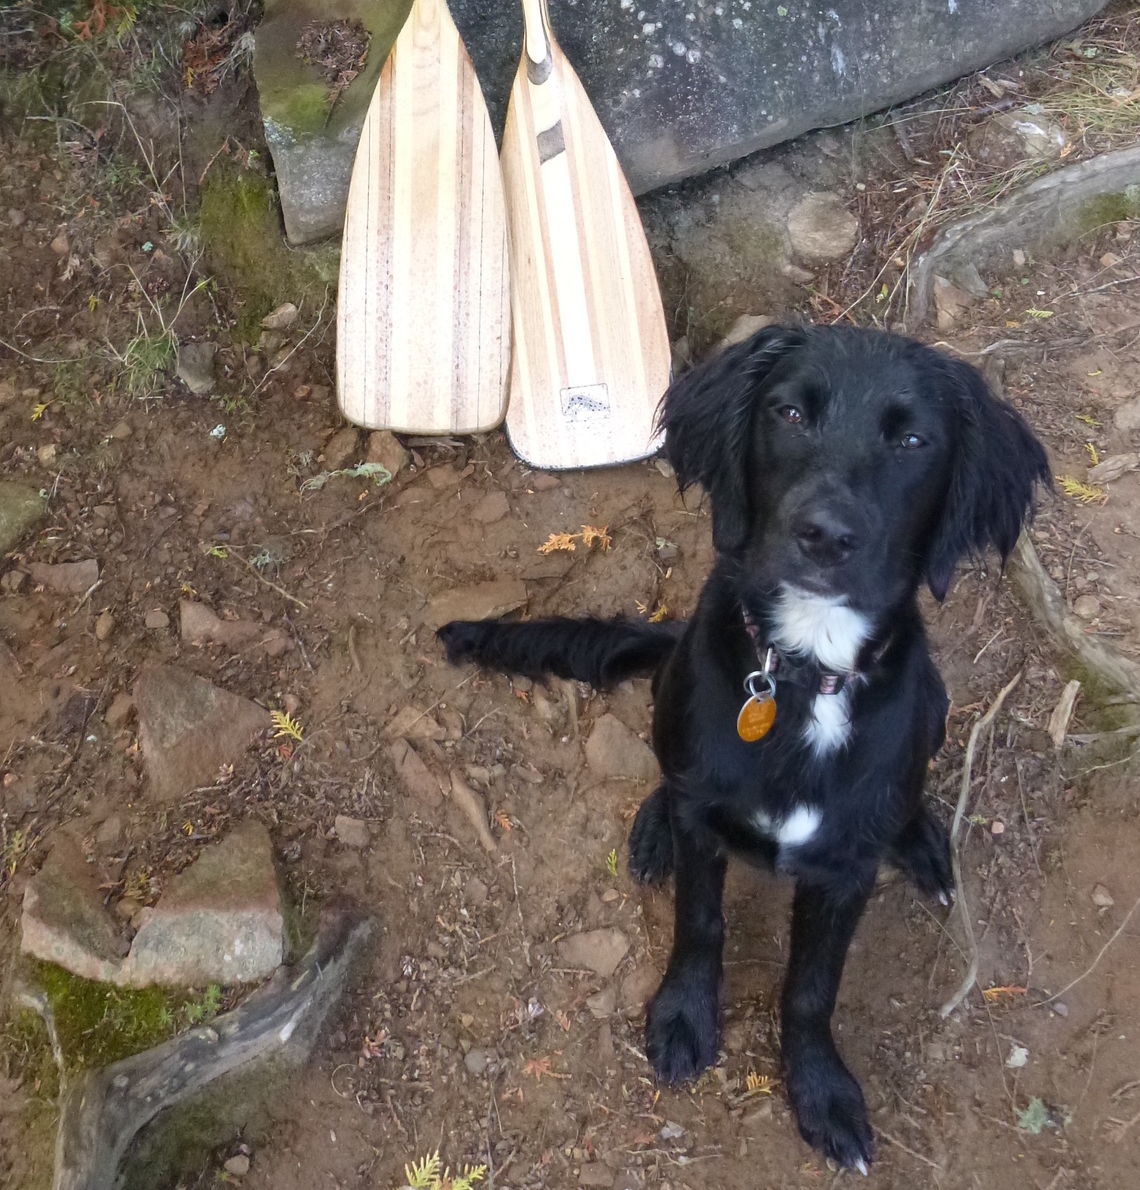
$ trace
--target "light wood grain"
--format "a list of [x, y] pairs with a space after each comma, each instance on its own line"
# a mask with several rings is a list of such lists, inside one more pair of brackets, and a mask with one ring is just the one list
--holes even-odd
[[342, 250], [338, 309], [337, 384], [340, 407], [347, 419], [363, 427], [417, 433], [472, 433], [493, 429], [504, 418], [510, 349], [508, 246], [502, 180], [487, 108], [468, 55], [443, 0], [416, 0], [380, 76], [364, 125], [351, 181]]
[[658, 447], [653, 424], [656, 407], [670, 379], [670, 352], [657, 281], [638, 211], [612, 148], [580, 82], [551, 35], [545, 0], [522, 0], [526, 30], [522, 59], [512, 90], [501, 152], [511, 248], [511, 302], [514, 345], [507, 427], [513, 449], [534, 467], [557, 469], [608, 465], [646, 457]]

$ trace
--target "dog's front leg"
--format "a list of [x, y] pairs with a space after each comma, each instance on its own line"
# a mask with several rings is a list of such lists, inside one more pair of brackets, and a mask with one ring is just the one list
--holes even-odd
[[675, 871], [675, 923], [673, 947], [665, 978], [646, 1010], [646, 1052], [659, 1078], [670, 1083], [691, 1078], [715, 1061], [723, 942], [722, 896], [726, 869], [726, 857], [678, 825], [675, 814], [671, 813]]
[[865, 1170], [872, 1153], [872, 1138], [861, 1089], [840, 1058], [832, 1037], [830, 1023], [849, 945], [873, 884], [873, 874], [837, 890], [803, 883], [797, 885], [794, 901], [790, 961], [782, 999], [782, 1050], [787, 1089], [802, 1135], [812, 1145], [843, 1166]]

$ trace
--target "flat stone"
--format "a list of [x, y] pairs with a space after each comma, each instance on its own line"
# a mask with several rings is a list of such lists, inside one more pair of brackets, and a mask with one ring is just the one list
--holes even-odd
[[380, 464], [394, 477], [410, 464], [410, 454], [391, 431], [374, 431], [369, 436], [366, 461]]
[[45, 586], [58, 593], [71, 595], [84, 594], [95, 584], [99, 576], [99, 567], [96, 560], [90, 559], [79, 562], [54, 564], [31, 563], [26, 567], [31, 578], [36, 584]]
[[257, 982], [270, 975], [283, 960], [284, 924], [270, 838], [264, 825], [250, 820], [237, 826], [220, 843], [209, 846], [172, 883], [140, 926], [117, 982], [135, 988], [158, 984], [169, 986], [193, 986]]
[[474, 1047], [467, 1052], [464, 1058], [464, 1064], [469, 1073], [476, 1076], [480, 1076], [485, 1072], [496, 1056], [494, 1050]]
[[1107, 908], [1112, 907], [1115, 903], [1114, 899], [1105, 885], [1099, 883], [1095, 885], [1091, 895], [1092, 902], [1099, 908]]
[[187, 342], [179, 345], [176, 369], [176, 376], [184, 382], [194, 395], [203, 395], [212, 392], [215, 386], [215, 361], [216, 345], [208, 342]]
[[371, 840], [368, 824], [361, 820], [343, 815], [336, 815], [334, 822], [334, 829], [339, 840], [347, 847], [355, 849], [365, 849], [369, 844]]
[[721, 349], [743, 342], [750, 338], [760, 330], [776, 324], [777, 320], [771, 316], [753, 315], [743, 315], [737, 318], [720, 344]]
[[358, 431], [353, 427], [345, 427], [333, 434], [324, 447], [322, 454], [322, 465], [326, 470], [333, 471], [342, 469], [358, 461], [359, 441]]
[[525, 606], [528, 597], [525, 583], [516, 579], [504, 579], [490, 582], [473, 584], [443, 593], [429, 601], [425, 620], [431, 628], [435, 629], [452, 620], [482, 620], [501, 616]]
[[168, 628], [170, 624], [170, 619], [167, 613], [159, 609], [153, 609], [146, 614], [144, 618], [144, 625], [147, 629], [156, 630], [162, 630]]
[[486, 524], [494, 523], [501, 520], [508, 515], [510, 508], [508, 498], [504, 492], [496, 490], [485, 495], [475, 504], [471, 511], [471, 515], [474, 520]]
[[389, 745], [387, 752], [396, 770], [397, 777], [406, 792], [422, 800], [430, 808], [434, 809], [442, 805], [443, 796], [440, 784], [428, 769], [413, 747], [403, 738]]
[[616, 928], [604, 928], [572, 935], [559, 943], [559, 953], [563, 961], [571, 967], [590, 969], [604, 979], [610, 979], [629, 949], [629, 940], [623, 932]]
[[1075, 599], [1073, 605], [1073, 612], [1078, 618], [1088, 621], [1094, 619], [1100, 613], [1100, 603], [1096, 596], [1091, 594], [1084, 594]]
[[97, 617], [94, 628], [94, 633], [97, 640], [103, 642], [109, 640], [115, 629], [115, 617], [109, 609], [105, 609]]
[[552, 490], [561, 486], [561, 481], [557, 476], [547, 472], [534, 472], [528, 479], [529, 485], [536, 491], [543, 491]]
[[624, 978], [621, 984], [619, 1002], [622, 1009], [629, 1012], [640, 1012], [661, 983], [661, 973], [649, 963], [637, 967]]
[[591, 1162], [580, 1166], [578, 1183], [581, 1187], [608, 1188], [614, 1186], [614, 1174], [603, 1162]]
[[609, 713], [600, 716], [595, 723], [585, 747], [586, 760], [592, 770], [602, 777], [624, 778], [642, 781], [653, 781], [658, 775], [659, 771], [656, 759], [648, 745], [615, 716]]
[[115, 813], [108, 816], [95, 832], [95, 843], [103, 851], [110, 851], [118, 847], [123, 835], [123, 820], [120, 814]]
[[111, 729], [117, 729], [127, 722], [134, 710], [134, 699], [125, 691], [120, 691], [114, 698], [104, 714], [104, 720]]
[[[1104, 0], [1005, 0], [1003, 4], [970, 5], [944, 0], [837, 0], [827, 5], [742, 6], [740, 2], [645, 5], [623, 0], [558, 5], [552, 16], [558, 41], [573, 64], [635, 193], [643, 193], [813, 130], [847, 123], [1068, 33], [1103, 7]], [[276, 0], [257, 27], [254, 65], [267, 143], [273, 157], [287, 235], [296, 244], [340, 234], [360, 127], [386, 56], [406, 12], [406, 5], [342, 0], [336, 15], [359, 18], [373, 35], [367, 64], [329, 113], [327, 84], [296, 58], [296, 38], [312, 8], [302, 0]], [[488, 5], [485, 0], [450, 0], [449, 7], [472, 59], [498, 136], [522, 49], [519, 5]]]
[[244, 620], [223, 620], [207, 606], [196, 601], [182, 600], [179, 605], [180, 633], [183, 641], [194, 646], [219, 644], [237, 651], [255, 648], [262, 650], [270, 656], [278, 656], [292, 647], [292, 639], [282, 629]]
[[36, 489], [20, 483], [0, 481], [0, 557], [15, 550], [24, 538], [45, 516], [45, 502]]
[[115, 440], [125, 440], [131, 437], [133, 433], [133, 429], [127, 420], [123, 419], [115, 423], [108, 434], [109, 438]]
[[269, 712], [251, 701], [229, 693], [184, 670], [171, 666], [158, 666], [144, 670], [135, 683], [133, 694], [138, 712], [140, 745], [150, 780], [150, 795], [160, 802], [175, 801], [197, 787], [214, 784], [221, 767], [238, 763], [248, 748], [271, 724]]
[[58, 452], [58, 447], [56, 443], [55, 442], [42, 444], [36, 448], [36, 453], [37, 459], [41, 466], [48, 467], [52, 465], [56, 460]]
[[28, 881], [23, 900], [21, 951], [43, 960], [54, 963], [83, 978], [103, 982], [116, 980], [128, 947], [116, 919], [104, 908], [97, 869], [87, 864], [78, 841], [67, 832], [58, 832], [44, 866]]
[[409, 705], [400, 709], [390, 722], [384, 727], [384, 734], [391, 738], [444, 740], [447, 734], [445, 729], [430, 715], [413, 705]]
[[859, 230], [858, 222], [845, 207], [838, 195], [826, 192], [810, 192], [794, 206], [787, 218], [787, 229], [793, 253], [802, 260], [813, 262], [825, 262], [840, 259], [850, 253], [858, 240]]
[[278, 306], [262, 320], [262, 326], [266, 329], [272, 331], [283, 331], [289, 329], [298, 318], [298, 308], [292, 302], [285, 302]]
[[937, 314], [937, 324], [940, 330], [950, 330], [958, 321], [968, 308], [974, 304], [975, 299], [969, 292], [955, 285], [945, 277], [935, 276], [933, 287], [933, 298]]

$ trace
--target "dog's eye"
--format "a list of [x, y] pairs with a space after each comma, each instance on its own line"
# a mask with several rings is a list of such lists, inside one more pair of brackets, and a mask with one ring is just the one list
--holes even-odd
[[905, 449], [910, 450], [917, 449], [925, 445], [925, 441], [920, 435], [913, 433], [905, 433], [898, 442]]
[[789, 405], [780, 406], [777, 411], [782, 418], [791, 424], [797, 425], [803, 423], [803, 414], [801, 410], [796, 407]]

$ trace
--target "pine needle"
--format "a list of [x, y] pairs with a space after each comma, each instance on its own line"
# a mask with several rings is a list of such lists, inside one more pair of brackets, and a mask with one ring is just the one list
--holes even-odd
[[271, 720], [275, 729], [274, 738], [290, 738], [300, 743], [303, 739], [303, 726], [284, 711], [272, 711]]
[[1104, 489], [1082, 482], [1071, 476], [1058, 476], [1057, 479], [1066, 495], [1073, 499], [1085, 504], [1102, 504], [1106, 502], [1109, 494]]

